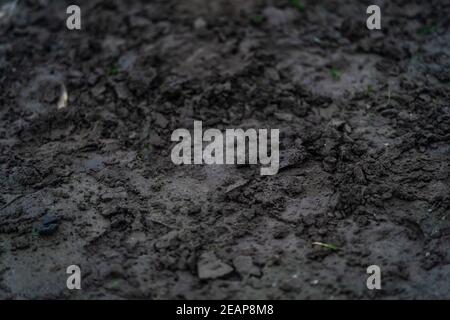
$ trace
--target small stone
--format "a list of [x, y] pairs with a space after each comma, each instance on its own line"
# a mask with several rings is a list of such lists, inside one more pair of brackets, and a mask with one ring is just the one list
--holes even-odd
[[227, 264], [218, 259], [215, 254], [211, 252], [208, 252], [201, 255], [197, 264], [198, 273], [199, 279], [214, 279], [219, 278], [228, 274], [232, 272], [233, 268]]
[[241, 255], [236, 257], [233, 260], [233, 264], [236, 269], [236, 271], [242, 275], [252, 275], [259, 276], [260, 272], [259, 268], [254, 265], [253, 262], [252, 258], [249, 256], [245, 256]]
[[45, 215], [43, 218], [43, 225], [47, 226], [53, 224], [57, 224], [59, 222], [59, 218], [57, 216], [51, 215]]
[[197, 18], [194, 22], [194, 27], [197, 31], [198, 30], [206, 28], [207, 24], [205, 20], [204, 19], [200, 17], [201, 18]]
[[39, 235], [44, 236], [48, 236], [52, 235], [56, 232], [58, 228], [58, 224], [51, 224], [49, 225], [42, 225], [39, 229], [38, 231]]

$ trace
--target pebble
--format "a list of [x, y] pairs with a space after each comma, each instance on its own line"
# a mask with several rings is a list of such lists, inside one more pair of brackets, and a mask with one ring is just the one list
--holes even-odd
[[207, 24], [205, 20], [202, 18], [197, 18], [194, 22], [194, 27], [197, 31], [198, 30], [206, 28]]
[[215, 254], [211, 252], [208, 252], [201, 255], [197, 264], [198, 273], [199, 279], [214, 279], [219, 278], [228, 274], [232, 272], [233, 268], [227, 264], [218, 259]]
[[233, 260], [233, 264], [236, 269], [236, 271], [242, 275], [252, 275], [259, 276], [261, 272], [260, 271], [258, 267], [253, 264], [253, 259], [249, 256], [245, 256], [241, 255], [236, 257]]
[[53, 215], [45, 215], [43, 218], [42, 223], [38, 230], [39, 235], [44, 236], [49, 236], [54, 234], [57, 230], [59, 226], [59, 218]]

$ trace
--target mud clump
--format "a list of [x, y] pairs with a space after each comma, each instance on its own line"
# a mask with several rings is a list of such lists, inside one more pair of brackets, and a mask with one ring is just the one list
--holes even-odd
[[198, 275], [200, 279], [213, 279], [222, 277], [232, 272], [233, 268], [227, 264], [223, 262], [216, 257], [214, 253], [205, 253], [200, 256], [198, 264]]

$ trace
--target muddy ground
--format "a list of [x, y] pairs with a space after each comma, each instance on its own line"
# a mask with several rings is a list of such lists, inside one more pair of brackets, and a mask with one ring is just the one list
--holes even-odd
[[[288, 1], [253, 0], [129, 1], [22, 1], [0, 19], [0, 298], [23, 298], [118, 299], [122, 298], [177, 299], [389, 299], [450, 299], [450, 2], [442, 0], [416, 1], [303, 1], [301, 8]], [[175, 166], [170, 160], [172, 130], [193, 127], [193, 120], [202, 120], [205, 128], [280, 128], [282, 170], [275, 176], [259, 176], [259, 166]], [[66, 30], [66, 7], [75, 2], [82, 8], [82, 31]], [[382, 31], [366, 29], [366, 7], [374, 2], [382, 7]], [[66, 267], [79, 264], [82, 272], [82, 291], [66, 289]], [[366, 268], [371, 265], [381, 266], [382, 290], [368, 291]], [[319, 246], [313, 242], [332, 244], [336, 249]]]

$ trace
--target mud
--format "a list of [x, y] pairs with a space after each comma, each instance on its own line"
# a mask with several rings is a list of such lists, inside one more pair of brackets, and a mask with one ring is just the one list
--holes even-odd
[[[382, 8], [382, 31], [370, 31], [365, 26], [367, 3], [356, 1], [305, 1], [301, 12], [286, 1], [253, 0], [239, 1], [71, 1], [82, 7], [82, 31], [69, 31], [65, 27], [67, 1], [21, 1], [15, 11], [0, 24], [0, 298], [120, 299], [124, 298], [171, 299], [450, 299], [450, 219], [449, 164], [450, 150], [450, 4], [446, 1], [376, 1]], [[259, 166], [174, 166], [170, 159], [172, 130], [192, 127], [194, 120], [202, 120], [205, 128], [280, 128], [281, 170], [276, 176], [259, 176]], [[66, 268], [74, 263], [82, 269], [82, 291], [66, 289]], [[366, 267], [376, 264], [382, 269], [382, 291], [366, 289]], [[337, 251], [312, 243], [333, 244]]]

